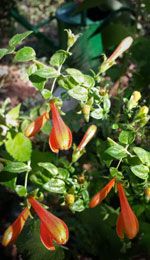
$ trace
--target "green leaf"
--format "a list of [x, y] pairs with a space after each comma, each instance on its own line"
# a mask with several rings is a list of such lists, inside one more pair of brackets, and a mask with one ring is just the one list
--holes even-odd
[[27, 190], [24, 186], [20, 185], [16, 185], [15, 190], [20, 197], [24, 196], [27, 192]]
[[28, 61], [32, 60], [36, 58], [36, 54], [33, 48], [29, 47], [25, 47], [23, 48], [18, 51], [17, 52], [14, 58], [15, 61], [22, 62]]
[[108, 148], [105, 152], [114, 158], [121, 160], [119, 159], [123, 158], [127, 156], [126, 151], [127, 150], [123, 149], [125, 148], [119, 145], [115, 145], [117, 146], [112, 146]]
[[124, 144], [130, 144], [135, 140], [136, 134], [131, 131], [125, 131], [123, 129], [119, 136], [119, 142], [123, 143]]
[[36, 70], [37, 72], [37, 66], [34, 64], [33, 64], [29, 66], [27, 70], [28, 76], [29, 76], [35, 72]]
[[47, 89], [43, 89], [41, 93], [44, 98], [44, 99], [48, 99], [48, 98], [52, 97], [52, 92], [51, 91]]
[[79, 212], [83, 211], [85, 209], [84, 202], [83, 200], [79, 199], [77, 201], [76, 200], [74, 204], [70, 206], [70, 208], [74, 213], [75, 211]]
[[7, 114], [8, 115], [10, 116], [8, 117], [12, 117], [10, 118], [14, 120], [18, 119], [20, 111], [21, 104], [18, 104], [17, 106], [10, 110]]
[[52, 67], [45, 67], [43, 68], [38, 69], [40, 70], [35, 71], [33, 75], [40, 76], [38, 77], [45, 78], [54, 78], [58, 76], [59, 75], [56, 69]]
[[69, 76], [64, 77], [63, 75], [60, 75], [57, 80], [59, 86], [65, 89], [70, 89], [75, 88], [78, 84], [74, 79], [73, 77]]
[[69, 174], [68, 170], [67, 170], [63, 168], [58, 168], [58, 176], [60, 179], [67, 180], [69, 178]]
[[4, 172], [0, 172], [0, 184], [2, 184], [8, 187], [13, 190], [15, 190], [16, 185], [17, 175], [16, 173], [5, 172], [4, 174]]
[[49, 177], [48, 177], [43, 173], [40, 171], [33, 171], [35, 172], [31, 173], [30, 177], [30, 181], [34, 183], [39, 185], [43, 185], [43, 184], [48, 182], [49, 181]]
[[149, 152], [148, 152], [142, 148], [138, 147], [134, 147], [133, 150], [143, 164], [147, 164], [150, 165], [150, 156]]
[[7, 151], [15, 160], [20, 161], [29, 161], [31, 156], [32, 149], [32, 145], [30, 139], [29, 139], [22, 134], [24, 133], [18, 133], [12, 140], [11, 138], [5, 141], [5, 146]]
[[72, 76], [75, 80], [77, 82], [80, 84], [82, 84], [84, 81], [84, 76], [79, 70], [71, 68], [67, 68], [69, 69], [66, 69], [67, 73]]
[[53, 66], [55, 66], [60, 67], [65, 61], [69, 54], [68, 52], [63, 50], [60, 50], [58, 51], [54, 54], [52, 56], [50, 60], [50, 64]]
[[107, 167], [110, 167], [112, 161], [112, 157], [110, 156], [106, 153], [105, 152], [105, 151], [108, 147], [108, 142], [106, 141], [100, 140], [102, 139], [97, 139], [96, 142], [96, 149], [97, 155], [99, 158], [102, 164], [104, 164], [105, 163]]
[[44, 189], [50, 192], [60, 193], [64, 193], [66, 192], [65, 183], [65, 182], [59, 179], [55, 179], [53, 178], [48, 181], [50, 182], [45, 183], [43, 186]]
[[92, 88], [95, 84], [95, 80], [90, 76], [88, 75], [83, 75], [84, 77], [84, 83], [83, 81], [82, 85], [88, 88]]
[[109, 112], [111, 106], [110, 99], [108, 98], [104, 98], [103, 105], [105, 111], [108, 112]]
[[4, 167], [3, 170], [8, 172], [17, 173], [25, 172], [25, 171], [29, 170], [29, 167], [25, 164], [21, 162], [11, 162], [11, 163]]
[[46, 163], [39, 162], [41, 163], [38, 163], [39, 166], [47, 170], [52, 176], [56, 176], [58, 173], [58, 168], [53, 164], [48, 162]]
[[135, 175], [140, 178], [145, 180], [146, 179], [148, 178], [149, 168], [146, 166], [142, 164], [141, 165], [131, 166], [130, 168], [131, 170], [134, 174]]
[[86, 101], [88, 96], [88, 90], [83, 87], [78, 86], [74, 88], [69, 90], [68, 93], [69, 95], [78, 100], [82, 101]]
[[4, 57], [2, 56], [5, 56], [7, 54], [8, 50], [9, 49], [2, 48], [4, 49], [0, 49], [0, 59]]
[[52, 125], [50, 121], [47, 121], [41, 129], [42, 132], [47, 135], [50, 135], [50, 133], [52, 129]]
[[26, 38], [32, 33], [32, 31], [28, 31], [26, 32], [25, 32], [21, 34], [17, 34], [10, 39], [9, 44], [10, 47], [16, 47], [17, 44], [18, 46], [18, 42], [19, 43]]
[[90, 116], [96, 119], [102, 119], [103, 117], [103, 110], [100, 106], [99, 108], [93, 110], [90, 115], [92, 115]]
[[29, 77], [29, 79], [33, 84], [33, 85], [39, 89], [39, 91], [43, 91], [46, 81], [47, 80], [37, 75], [33, 74], [32, 73]]

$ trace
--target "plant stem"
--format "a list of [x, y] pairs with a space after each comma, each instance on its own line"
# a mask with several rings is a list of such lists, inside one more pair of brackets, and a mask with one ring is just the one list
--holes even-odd
[[117, 167], [116, 168], [118, 169], [122, 161], [122, 158], [121, 158], [118, 163]]
[[[55, 78], [52, 84], [51, 91], [52, 94], [53, 92], [57, 78]], [[58, 69], [58, 73], [59, 75], [62, 67], [62, 64]]]
[[30, 165], [31, 163], [31, 161], [28, 161], [28, 169], [26, 173], [25, 178], [24, 187], [27, 189], [28, 176], [31, 169]]

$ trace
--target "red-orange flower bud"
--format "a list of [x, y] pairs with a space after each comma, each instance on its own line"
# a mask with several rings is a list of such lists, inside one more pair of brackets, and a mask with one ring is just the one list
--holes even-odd
[[108, 62], [112, 62], [114, 61], [130, 47], [133, 41], [133, 38], [129, 36], [127, 37], [121, 41], [121, 42], [112, 54], [107, 61]]
[[78, 151], [80, 151], [84, 149], [84, 148], [93, 137], [95, 134], [97, 130], [97, 127], [95, 125], [91, 125], [87, 130], [80, 143], [77, 148]]
[[115, 178], [113, 178], [103, 189], [96, 194], [94, 196], [91, 200], [89, 206], [92, 208], [96, 207], [96, 206], [102, 202], [110, 191], [114, 185], [115, 183]]
[[137, 218], [131, 208], [128, 202], [124, 192], [122, 184], [118, 182], [117, 184], [117, 188], [119, 193], [120, 204], [121, 206], [121, 211], [118, 218], [117, 223], [116, 230], [118, 235], [122, 240], [124, 237], [124, 231], [129, 239], [133, 239], [137, 234], [139, 230], [139, 226]]
[[2, 240], [2, 244], [3, 246], [7, 246], [13, 243], [18, 237], [23, 228], [24, 225], [30, 213], [29, 212], [28, 208], [26, 207], [15, 221], [13, 224], [8, 227], [4, 233]]
[[38, 133], [40, 129], [44, 126], [45, 122], [49, 119], [49, 114], [50, 113], [46, 112], [43, 114], [31, 123], [26, 129], [24, 135], [27, 137], [31, 137]]
[[53, 152], [58, 153], [60, 148], [61, 151], [62, 150], [66, 150], [70, 148], [72, 143], [72, 135], [71, 131], [64, 122], [61, 117], [58, 111], [55, 103], [53, 102], [50, 103], [50, 104], [52, 115], [53, 125], [51, 133], [50, 132], [49, 143], [50, 147]]

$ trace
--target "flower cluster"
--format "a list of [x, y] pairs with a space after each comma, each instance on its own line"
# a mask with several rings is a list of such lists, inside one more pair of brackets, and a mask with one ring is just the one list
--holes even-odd
[[[60, 149], [61, 150], [66, 150], [70, 148], [72, 143], [72, 134], [70, 130], [66, 125], [62, 119], [58, 111], [56, 104], [53, 102], [51, 102], [50, 105], [52, 115], [53, 125], [50, 135], [49, 139], [49, 143], [50, 147], [53, 152], [58, 153]], [[49, 118], [49, 114], [50, 113], [46, 112], [45, 113], [31, 123], [27, 128], [24, 133], [26, 137], [31, 137], [38, 133], [40, 130], [44, 125]]]
[[[68, 229], [66, 224], [60, 219], [45, 209], [40, 204], [35, 198], [31, 197], [32, 198], [28, 198], [28, 201], [39, 217], [41, 221], [40, 226], [40, 237], [43, 244], [48, 250], [55, 250], [55, 247], [53, 243], [53, 239], [56, 243], [60, 244], [64, 244], [68, 241], [69, 235]], [[7, 246], [13, 243], [18, 237], [23, 228], [25, 223], [27, 219], [30, 214], [28, 207], [26, 207], [19, 216], [13, 224], [7, 228], [7, 229], [4, 233], [2, 240], [2, 244], [3, 246]]]
[[[116, 227], [117, 235], [118, 233], [119, 238], [123, 239], [124, 237], [124, 231], [129, 239], [132, 239], [137, 235], [139, 228], [138, 220], [137, 219], [129, 204], [125, 195], [123, 187], [121, 183], [119, 182], [117, 182], [117, 188], [119, 195], [120, 202], [121, 208], [120, 214], [119, 214]], [[113, 178], [108, 184], [91, 199], [89, 206], [92, 208], [93, 208], [102, 202], [115, 184], [115, 178]]]

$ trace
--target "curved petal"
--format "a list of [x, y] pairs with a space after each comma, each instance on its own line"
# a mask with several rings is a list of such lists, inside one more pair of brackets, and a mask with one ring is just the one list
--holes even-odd
[[46, 112], [43, 114], [31, 123], [26, 129], [24, 135], [27, 137], [31, 137], [38, 133], [48, 119], [49, 118], [49, 114], [50, 113]]
[[36, 212], [38, 216], [39, 216], [41, 220], [44, 224], [47, 229], [48, 233], [49, 232], [52, 239], [59, 244], [64, 244], [68, 241], [69, 235], [68, 229], [66, 224], [60, 219], [52, 214], [42, 207], [42, 205], [33, 198], [30, 198], [28, 199], [31, 205]]
[[119, 214], [116, 226], [116, 231], [119, 237], [119, 238], [123, 239], [124, 237], [124, 226], [122, 216], [120, 211], [120, 214]]
[[40, 227], [40, 237], [43, 244], [48, 250], [55, 250], [55, 247], [52, 241], [52, 238], [49, 232], [45, 226], [45, 225], [41, 220]]
[[13, 243], [18, 237], [30, 213], [29, 212], [28, 208], [26, 207], [19, 216], [13, 224], [8, 227], [4, 233], [2, 240], [2, 244], [3, 246], [7, 246]]
[[49, 138], [49, 145], [52, 151], [56, 153], [60, 152], [59, 151], [59, 147], [57, 143], [55, 133], [54, 128], [52, 128]]
[[96, 206], [102, 202], [110, 191], [114, 185], [115, 183], [115, 179], [113, 178], [104, 188], [95, 195], [94, 196], [91, 200], [89, 206], [92, 208], [96, 207]]
[[122, 221], [123, 219], [124, 229], [126, 234], [129, 239], [133, 239], [137, 234], [139, 230], [139, 226], [138, 221], [128, 202], [124, 192], [122, 184], [118, 182], [117, 185], [118, 190], [119, 194], [120, 203], [121, 207]]

